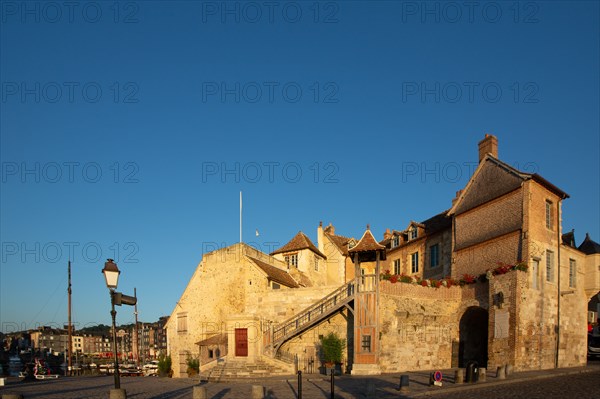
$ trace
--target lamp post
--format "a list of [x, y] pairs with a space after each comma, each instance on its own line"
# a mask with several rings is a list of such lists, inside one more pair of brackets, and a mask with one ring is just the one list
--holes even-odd
[[120, 389], [120, 379], [118, 362], [117, 351], [116, 317], [115, 304], [115, 290], [118, 284], [118, 280], [120, 272], [117, 266], [112, 259], [108, 259], [102, 271], [105, 277], [106, 285], [110, 292], [111, 304], [112, 327], [113, 337], [114, 374], [114, 379], [115, 389]]

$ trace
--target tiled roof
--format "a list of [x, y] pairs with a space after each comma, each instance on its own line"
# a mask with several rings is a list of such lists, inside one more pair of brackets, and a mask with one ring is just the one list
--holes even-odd
[[271, 253], [271, 255], [290, 252], [297, 251], [305, 249], [309, 249], [326, 260], [326, 256], [322, 253], [319, 250], [305, 234], [301, 230], [286, 244], [280, 248]]
[[227, 340], [228, 340], [227, 334], [218, 334], [198, 342], [196, 342], [196, 345], [206, 346], [211, 345], [227, 344]]
[[350, 254], [351, 253], [369, 251], [385, 250], [385, 247], [377, 242], [373, 236], [369, 228], [367, 229], [358, 243], [353, 247], [349, 249]]
[[586, 254], [595, 254], [600, 253], [600, 244], [599, 244], [592, 240], [591, 239], [587, 233], [586, 234], [586, 238], [578, 248], [578, 249]]
[[299, 287], [298, 283], [290, 276], [288, 272], [271, 265], [259, 260], [248, 256], [249, 259], [262, 270], [266, 273], [268, 278], [271, 280], [284, 285], [288, 287], [295, 288]]
[[338, 235], [331, 234], [325, 233], [326, 236], [329, 237], [336, 247], [341, 251], [343, 255], [348, 255], [348, 243], [354, 239]]

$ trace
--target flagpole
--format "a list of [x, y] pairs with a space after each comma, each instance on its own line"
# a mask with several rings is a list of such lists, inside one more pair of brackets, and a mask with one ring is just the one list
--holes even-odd
[[242, 191], [240, 191], [240, 223], [239, 238], [239, 242], [242, 243]]

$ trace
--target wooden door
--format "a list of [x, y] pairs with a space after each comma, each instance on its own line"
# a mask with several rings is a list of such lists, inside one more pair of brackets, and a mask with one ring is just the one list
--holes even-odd
[[248, 357], [248, 338], [247, 329], [243, 328], [239, 329], [235, 328], [235, 356], [239, 356]]

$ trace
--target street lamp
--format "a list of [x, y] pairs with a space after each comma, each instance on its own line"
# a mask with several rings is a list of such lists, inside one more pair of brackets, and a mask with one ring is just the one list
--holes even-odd
[[118, 363], [117, 350], [116, 320], [115, 301], [115, 290], [118, 284], [118, 280], [120, 272], [116, 264], [112, 259], [107, 259], [107, 261], [102, 272], [105, 278], [107, 288], [109, 289], [111, 301], [112, 330], [113, 332], [113, 345], [114, 367], [114, 379], [115, 389], [120, 389], [120, 379]]

